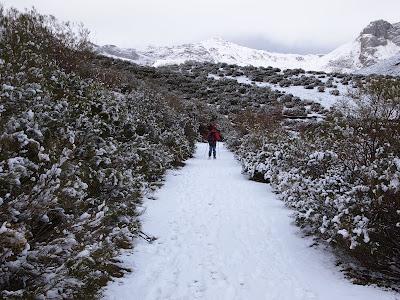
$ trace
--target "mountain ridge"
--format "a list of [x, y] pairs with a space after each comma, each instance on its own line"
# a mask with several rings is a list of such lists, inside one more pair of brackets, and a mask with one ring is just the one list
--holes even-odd
[[264, 50], [253, 49], [230, 42], [218, 37], [213, 37], [203, 41], [173, 46], [149, 46], [143, 50], [117, 47], [113, 45], [97, 46], [97, 51], [104, 55], [129, 60], [137, 64], [157, 67], [166, 65], [179, 64], [189, 61], [236, 64], [241, 66], [250, 65], [258, 67], [265, 67], [269, 66], [287, 69], [301, 68], [310, 71], [321, 71], [350, 73], [373, 65], [379, 62], [392, 57], [400, 52], [400, 22], [392, 24], [384, 20], [378, 20], [370, 23], [362, 30], [357, 38], [352, 41], [341, 46], [326, 54], [286, 54]]

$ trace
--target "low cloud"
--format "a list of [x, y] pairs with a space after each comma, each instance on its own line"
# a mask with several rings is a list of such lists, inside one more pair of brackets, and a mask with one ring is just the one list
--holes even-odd
[[392, 0], [379, 1], [373, 0], [337, 0], [333, 1], [307, 0], [302, 1], [294, 0], [267, 1], [255, 0], [204, 0], [200, 1], [188, 0], [153, 0], [141, 1], [119, 0], [11, 0], [0, 0], [7, 6], [13, 6], [21, 9], [34, 6], [42, 13], [51, 14], [60, 19], [83, 23], [92, 32], [93, 42], [100, 44], [113, 44], [124, 47], [142, 48], [149, 44], [158, 45], [171, 45], [198, 41], [215, 36], [225, 37], [235, 42], [251, 47], [281, 52], [314, 53], [325, 53], [342, 44], [354, 39], [364, 26], [373, 20], [385, 19], [391, 22], [400, 22], [400, 0]]

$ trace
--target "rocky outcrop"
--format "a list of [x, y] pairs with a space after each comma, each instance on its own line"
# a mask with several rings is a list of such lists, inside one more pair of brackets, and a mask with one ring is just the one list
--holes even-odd
[[370, 23], [361, 33], [358, 39], [360, 43], [360, 55], [359, 57], [360, 61], [364, 67], [370, 66], [376, 63], [380, 58], [378, 53], [380, 48], [385, 46], [390, 47], [400, 46], [400, 23], [395, 24], [391, 24], [388, 22], [383, 20], [379, 20]]
[[399, 54], [394, 56], [390, 58], [379, 62], [371, 66], [358, 70], [357, 73], [365, 75], [375, 74], [386, 75], [396, 76], [400, 76], [400, 52]]

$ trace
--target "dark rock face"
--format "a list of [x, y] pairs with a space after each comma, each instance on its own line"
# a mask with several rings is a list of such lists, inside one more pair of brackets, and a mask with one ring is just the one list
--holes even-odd
[[393, 25], [388, 22], [384, 20], [380, 20], [372, 22], [360, 33], [363, 34], [370, 34], [376, 37], [384, 37], [386, 40], [389, 36], [389, 32], [392, 28], [393, 30]]
[[391, 38], [393, 42], [397, 45], [400, 45], [400, 22], [398, 23], [396, 23], [392, 24], [393, 28], [391, 32]]
[[382, 20], [378, 20], [370, 23], [361, 33], [358, 39], [361, 45], [360, 62], [365, 66], [370, 66], [376, 63], [375, 55], [377, 51], [377, 47], [382, 46], [386, 46], [390, 42], [392, 42], [400, 47], [400, 23], [392, 24], [386, 21]]

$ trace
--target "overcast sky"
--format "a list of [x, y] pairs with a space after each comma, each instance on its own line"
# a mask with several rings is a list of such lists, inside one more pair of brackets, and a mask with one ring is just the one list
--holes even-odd
[[371, 20], [384, 19], [390, 22], [400, 22], [400, 0], [203, 0], [0, 0], [7, 7], [11, 6], [21, 9], [35, 6], [40, 12], [53, 15], [60, 19], [83, 23], [91, 32], [92, 40], [98, 44], [113, 44], [123, 47], [143, 48], [148, 45], [169, 45], [200, 41], [212, 37], [221, 37], [249, 47], [274, 51], [298, 53], [325, 53], [344, 43], [354, 39], [358, 34]]

